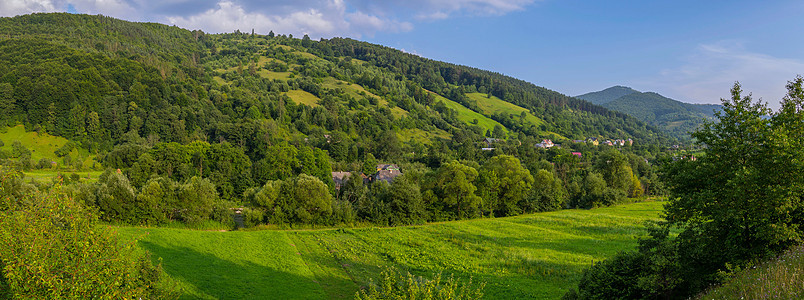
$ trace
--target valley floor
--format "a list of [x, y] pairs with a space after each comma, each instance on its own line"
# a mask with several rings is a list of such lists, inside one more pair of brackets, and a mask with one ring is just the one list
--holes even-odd
[[664, 202], [647, 201], [613, 207], [588, 210], [566, 210], [504, 218], [457, 221], [405, 227], [308, 230], [277, 230], [221, 232], [163, 228], [124, 227], [119, 229], [122, 236], [140, 238], [139, 245], [153, 254], [154, 259], [161, 258], [164, 269], [181, 287], [186, 299], [352, 299], [356, 291], [389, 266], [421, 276], [430, 277], [441, 270], [445, 278], [452, 274], [463, 282], [485, 282], [485, 299], [558, 299], [570, 287], [575, 286], [585, 268], [622, 250], [634, 249], [638, 237], [645, 234], [644, 221], [658, 219]]

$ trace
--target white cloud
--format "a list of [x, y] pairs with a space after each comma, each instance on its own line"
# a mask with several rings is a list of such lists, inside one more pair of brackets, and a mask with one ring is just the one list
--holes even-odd
[[72, 0], [64, 3], [65, 8], [68, 2], [70, 4], [79, 12], [87, 14], [101, 14], [112, 17], [130, 20], [138, 19], [142, 14], [142, 12], [136, 9], [126, 1], [122, 0]]
[[173, 24], [190, 29], [199, 29], [209, 32], [249, 31], [253, 29], [263, 34], [271, 30], [277, 33], [298, 35], [307, 34], [314, 38], [340, 36], [360, 37], [381, 32], [403, 32], [412, 30], [415, 22], [443, 20], [457, 15], [466, 16], [497, 16], [524, 9], [538, 0], [390, 0], [386, 1], [366, 0], [291, 0], [273, 1], [251, 0], [0, 0], [0, 15], [7, 16], [38, 12], [66, 11], [69, 6], [81, 13], [106, 15], [132, 21], [149, 21]]
[[685, 58], [683, 64], [677, 68], [663, 71], [658, 80], [662, 90], [668, 90], [677, 95], [679, 100], [687, 99], [704, 103], [719, 103], [719, 99], [729, 97], [729, 91], [736, 80], [740, 82], [745, 93], [751, 92], [755, 100], [760, 98], [774, 108], [779, 106], [779, 101], [786, 93], [785, 83], [804, 71], [804, 62], [799, 60], [775, 57], [746, 50], [742, 43], [733, 41], [723, 41], [716, 43], [699, 45], [692, 54]]
[[266, 33], [272, 30], [276, 33], [297, 35], [308, 34], [313, 38], [347, 35], [359, 37], [365, 34], [371, 35], [379, 31], [397, 32], [412, 30], [412, 24], [405, 22], [399, 22], [360, 12], [347, 12], [345, 3], [341, 0], [322, 1], [317, 5], [310, 5], [317, 8], [300, 7], [295, 10], [288, 10], [287, 6], [282, 9], [286, 14], [273, 14], [261, 12], [249, 12], [242, 5], [229, 1], [219, 2], [216, 7], [199, 14], [190, 16], [172, 16], [166, 17], [167, 22], [183, 27], [193, 29], [200, 29], [210, 32], [230, 32], [235, 30], [248, 31], [254, 28], [257, 32]]
[[53, 2], [55, 1], [45, 0], [4, 0], [0, 2], [0, 16], [6, 17], [37, 12], [52, 12], [57, 11], [58, 7]]

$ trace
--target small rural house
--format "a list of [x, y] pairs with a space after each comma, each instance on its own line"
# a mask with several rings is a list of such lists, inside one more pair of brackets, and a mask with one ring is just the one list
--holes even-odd
[[377, 164], [377, 173], [373, 174], [370, 178], [371, 181], [384, 181], [388, 183], [392, 183], [394, 179], [402, 174], [401, 170], [397, 165], [393, 164]]
[[331, 172], [332, 178], [334, 182], [336, 191], [337, 190], [341, 190], [339, 189], [347, 182], [349, 177], [351, 176], [351, 172]]
[[545, 139], [541, 142], [536, 144], [535, 146], [538, 148], [550, 148], [556, 145], [549, 139]]
[[487, 147], [491, 147], [491, 145], [500, 141], [502, 141], [499, 139], [486, 137], [482, 142], [484, 142], [485, 143]]

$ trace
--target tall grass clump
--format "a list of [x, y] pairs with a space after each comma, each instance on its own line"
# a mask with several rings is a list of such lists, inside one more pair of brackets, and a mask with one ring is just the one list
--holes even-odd
[[763, 264], [737, 272], [735, 277], [718, 287], [711, 289], [700, 297], [701, 300], [720, 299], [804, 299], [804, 245], [799, 245], [787, 251], [775, 259]]
[[417, 299], [460, 300], [482, 299], [483, 294], [483, 290], [486, 285], [482, 283], [473, 287], [471, 278], [466, 284], [454, 279], [452, 275], [448, 278], [444, 280], [440, 273], [434, 275], [433, 279], [428, 280], [420, 276], [415, 276], [409, 273], [404, 274], [392, 268], [381, 271], [380, 278], [380, 282], [376, 285], [372, 280], [367, 289], [362, 289], [355, 294], [355, 300], [399, 299]]

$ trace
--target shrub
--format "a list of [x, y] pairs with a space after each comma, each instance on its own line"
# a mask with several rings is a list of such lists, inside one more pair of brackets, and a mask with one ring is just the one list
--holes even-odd
[[147, 253], [141, 253], [134, 241], [121, 243], [114, 232], [109, 227], [99, 227], [94, 213], [66, 195], [58, 184], [46, 193], [36, 191], [25, 194], [26, 201], [12, 201], [11, 191], [7, 190], [5, 182], [14, 179], [14, 175], [4, 174], [0, 188], [4, 210], [0, 213], [0, 266], [3, 266], [0, 287], [8, 294], [2, 297], [25, 299], [124, 299], [151, 299], [176, 298], [177, 294], [159, 265], [154, 266]]
[[576, 294], [574, 290], [565, 295], [565, 299], [570, 299], [578, 297], [574, 299], [641, 299], [650, 298], [650, 292], [641, 288], [639, 283], [642, 277], [646, 277], [649, 272], [648, 259], [641, 253], [633, 251], [631, 252], [623, 252], [610, 259], [600, 262], [595, 263], [590, 269], [585, 270], [578, 286], [578, 293]]
[[258, 225], [262, 224], [264, 216], [263, 210], [257, 208], [253, 209], [249, 208], [245, 208], [242, 212], [243, 213], [244, 221], [246, 227], [254, 227]]
[[52, 167], [52, 162], [50, 159], [46, 158], [42, 158], [37, 162], [36, 167], [38, 169], [48, 169]]

